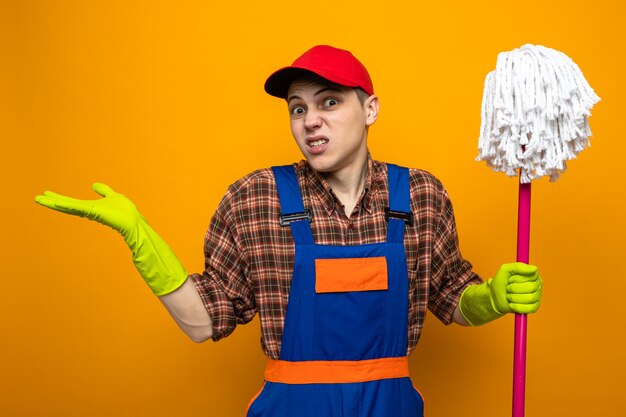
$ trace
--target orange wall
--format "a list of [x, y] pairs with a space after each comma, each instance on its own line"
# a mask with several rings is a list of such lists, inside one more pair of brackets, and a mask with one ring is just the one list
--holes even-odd
[[[381, 117], [370, 133], [370, 147], [375, 158], [426, 169], [441, 177], [455, 204], [463, 252], [485, 278], [515, 256], [516, 181], [475, 162], [484, 76], [495, 67], [496, 55], [530, 42], [562, 50], [575, 60], [602, 99], [591, 117], [592, 144], [556, 184], [543, 179], [534, 184], [531, 261], [541, 266], [545, 287], [542, 310], [529, 321], [527, 416], [623, 416], [625, 331], [621, 263], [625, 256], [624, 133], [626, 35], [624, 5], [615, 1], [567, 1], [361, 2], [251, 2], [57, 1], [3, 2], [0, 6], [0, 142], [2, 298], [0, 302], [0, 416], [240, 416], [261, 382], [263, 364], [257, 320], [220, 343], [195, 344], [185, 338], [135, 271], [124, 243], [114, 232], [96, 224], [47, 210], [34, 204], [33, 197], [47, 189], [79, 198], [93, 198], [89, 184], [99, 180], [130, 196], [191, 272], [203, 269], [202, 240], [211, 215], [228, 185], [255, 168], [299, 160], [300, 154], [290, 138], [286, 106], [261, 90], [266, 76], [314, 44], [327, 43], [352, 50], [368, 66], [381, 101]], [[428, 417], [509, 415], [513, 320], [509, 317], [479, 329], [444, 327], [431, 315], [411, 363], [412, 375], [426, 398]]]

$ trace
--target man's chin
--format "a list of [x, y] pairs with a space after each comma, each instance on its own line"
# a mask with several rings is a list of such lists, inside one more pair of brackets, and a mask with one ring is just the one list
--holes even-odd
[[317, 172], [322, 173], [330, 173], [336, 170], [333, 164], [326, 161], [321, 161], [317, 158], [313, 157], [313, 158], [310, 157], [306, 159], [311, 168]]

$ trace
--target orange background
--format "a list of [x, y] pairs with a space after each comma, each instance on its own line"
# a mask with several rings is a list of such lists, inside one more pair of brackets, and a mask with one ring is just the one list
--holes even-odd
[[[621, 265], [625, 254], [624, 174], [626, 86], [624, 5], [616, 1], [563, 1], [386, 2], [361, 0], [356, 2], [307, 2], [3, 1], [0, 6], [0, 129], [2, 298], [0, 302], [0, 416], [240, 416], [261, 384], [263, 364], [257, 319], [220, 343], [195, 344], [185, 337], [135, 271], [122, 238], [102, 226], [42, 208], [32, 198], [47, 189], [78, 198], [94, 198], [89, 184], [99, 180], [130, 196], [191, 272], [203, 270], [202, 240], [211, 215], [228, 185], [255, 168], [298, 161], [301, 156], [290, 136], [286, 106], [261, 90], [266, 76], [314, 44], [326, 43], [352, 50], [368, 66], [381, 102], [381, 117], [370, 131], [370, 147], [374, 158], [429, 170], [443, 180], [454, 202], [463, 252], [484, 278], [515, 256], [517, 182], [475, 162], [484, 76], [495, 67], [497, 54], [531, 42], [561, 50], [574, 59], [602, 100], [592, 111], [592, 144], [556, 184], [540, 179], [533, 186], [531, 261], [540, 266], [545, 283], [542, 310], [529, 320], [527, 416], [623, 416], [626, 333]], [[431, 315], [410, 366], [414, 381], [425, 396], [427, 416], [510, 416], [513, 320], [510, 316], [481, 328], [444, 327]]]

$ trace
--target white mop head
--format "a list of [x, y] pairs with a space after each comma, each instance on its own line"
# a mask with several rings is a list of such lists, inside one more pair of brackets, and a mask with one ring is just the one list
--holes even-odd
[[566, 161], [573, 158], [588, 145], [591, 132], [588, 121], [591, 109], [600, 99], [586, 81], [578, 66], [564, 53], [543, 46], [527, 44], [510, 52], [503, 52], [498, 55], [496, 69], [488, 74], [485, 81], [482, 105], [482, 119], [479, 141], [479, 154], [476, 160], [484, 160], [494, 170], [516, 177], [517, 169], [521, 170], [520, 182], [526, 183], [543, 176], [549, 176], [551, 181], [555, 181], [566, 168]]

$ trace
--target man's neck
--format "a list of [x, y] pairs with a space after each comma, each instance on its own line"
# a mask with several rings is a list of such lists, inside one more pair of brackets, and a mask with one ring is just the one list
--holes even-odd
[[349, 218], [362, 193], [365, 185], [368, 161], [366, 156], [359, 165], [355, 164], [350, 167], [331, 173], [319, 173], [328, 183], [337, 197], [344, 206], [344, 211]]

